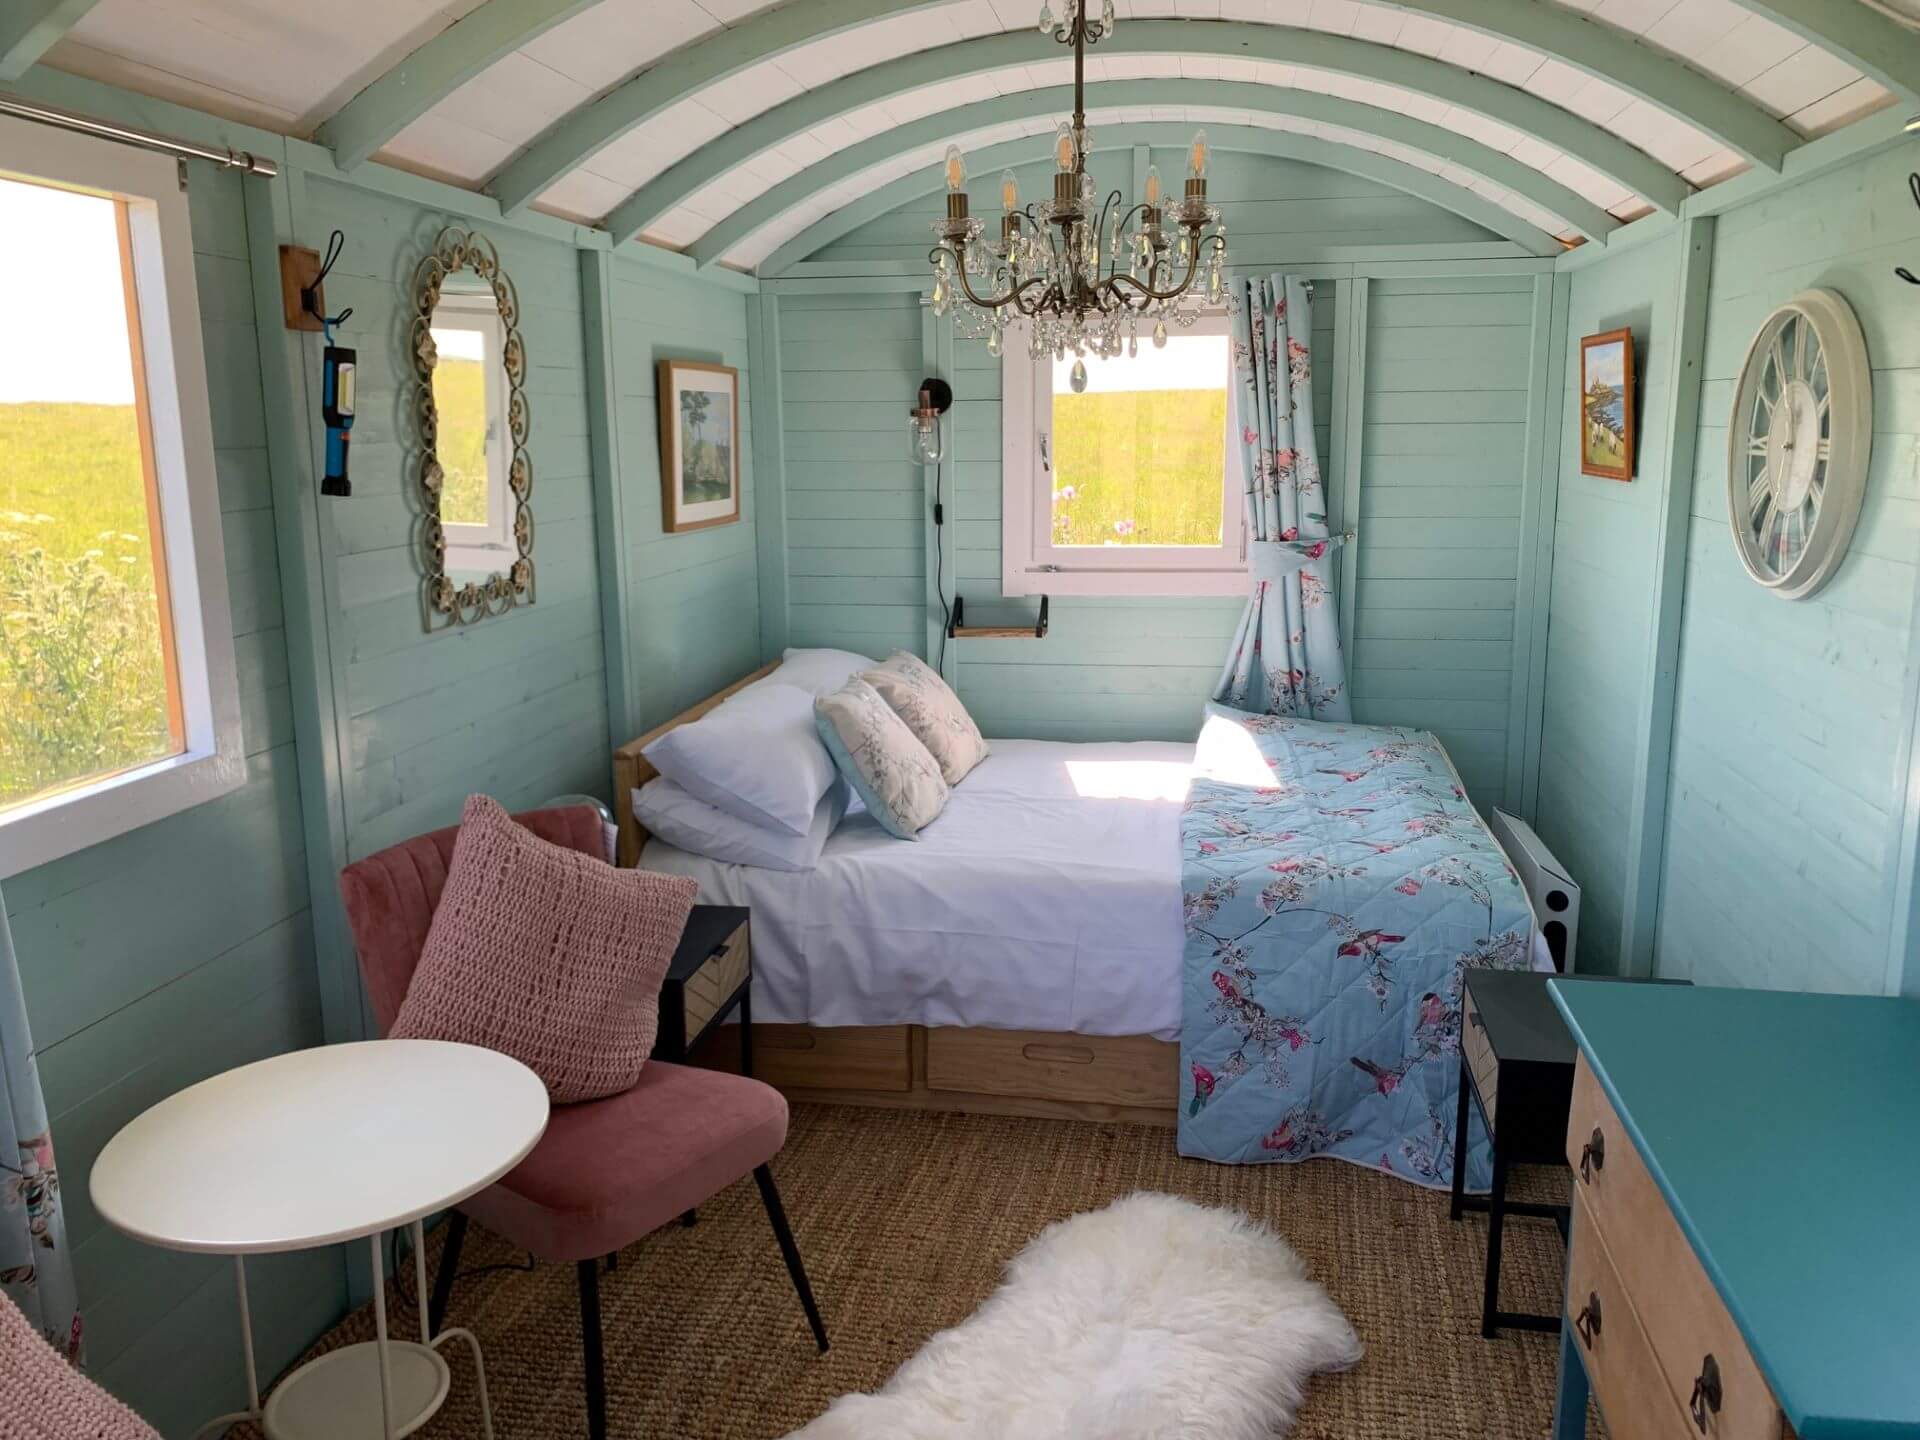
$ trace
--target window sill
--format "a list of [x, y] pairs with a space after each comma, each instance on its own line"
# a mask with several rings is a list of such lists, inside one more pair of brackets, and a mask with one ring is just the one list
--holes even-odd
[[1009, 597], [1042, 595], [1123, 598], [1245, 598], [1250, 584], [1246, 571], [1101, 570], [1011, 571], [1002, 575], [1002, 594]]
[[0, 881], [232, 792], [245, 783], [246, 766], [235, 745], [231, 754], [195, 750], [119, 773], [29, 803], [0, 817]]

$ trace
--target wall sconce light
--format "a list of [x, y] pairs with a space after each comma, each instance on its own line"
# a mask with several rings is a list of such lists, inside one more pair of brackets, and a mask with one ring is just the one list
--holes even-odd
[[952, 388], [944, 380], [930, 377], [921, 382], [917, 406], [910, 409], [910, 456], [916, 462], [923, 465], [936, 465], [943, 456], [943, 440], [939, 418], [949, 410], [953, 399]]

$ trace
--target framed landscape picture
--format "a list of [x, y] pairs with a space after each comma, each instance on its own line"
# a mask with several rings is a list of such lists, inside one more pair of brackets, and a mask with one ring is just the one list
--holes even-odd
[[658, 365], [664, 530], [675, 533], [736, 522], [740, 517], [738, 402], [738, 371], [731, 367], [685, 360], [662, 359]]
[[1625, 481], [1633, 479], [1636, 429], [1634, 351], [1631, 330], [1622, 328], [1581, 339], [1581, 385], [1578, 399], [1581, 469], [1583, 474]]

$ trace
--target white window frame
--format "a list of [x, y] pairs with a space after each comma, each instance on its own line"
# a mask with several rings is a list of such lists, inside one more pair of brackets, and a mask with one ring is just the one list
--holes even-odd
[[505, 326], [492, 293], [447, 292], [443, 292], [429, 324], [432, 329], [473, 331], [483, 335], [486, 377], [487, 521], [482, 524], [444, 524], [448, 550], [447, 569], [502, 570], [517, 554], [511, 532], [513, 508], [510, 502], [509, 470], [510, 452], [506, 430], [509, 389], [503, 358]]
[[[1001, 588], [1005, 596], [1038, 595], [1176, 597], [1243, 596], [1247, 588], [1243, 486], [1236, 423], [1235, 388], [1229, 375], [1223, 474], [1223, 535], [1220, 547], [1153, 546], [1055, 547], [1052, 543], [1052, 360], [1029, 356], [1024, 322], [1008, 328], [1002, 368], [1003, 406]], [[1206, 314], [1176, 334], [1230, 336], [1229, 316], [1223, 311]]]
[[184, 740], [182, 753], [74, 786], [0, 813], [0, 878], [8, 877], [234, 791], [246, 780], [241, 714], [188, 200], [175, 159], [86, 136], [0, 117], [0, 176], [127, 201], [157, 490]]

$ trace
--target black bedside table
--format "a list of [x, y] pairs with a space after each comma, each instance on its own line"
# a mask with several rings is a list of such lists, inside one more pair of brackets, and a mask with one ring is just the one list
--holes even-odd
[[737, 1008], [739, 1013], [741, 1074], [752, 1075], [750, 911], [745, 907], [696, 905], [692, 910], [660, 993], [658, 1029], [652, 1057], [675, 1063], [685, 1063], [693, 1050]]
[[[1461, 1060], [1450, 1215], [1456, 1222], [1466, 1210], [1485, 1211], [1489, 1218], [1481, 1334], [1493, 1339], [1501, 1327], [1559, 1333], [1562, 1317], [1503, 1311], [1497, 1307], [1504, 1221], [1510, 1215], [1554, 1219], [1565, 1244], [1571, 1219], [1568, 1205], [1508, 1201], [1506, 1194], [1509, 1167], [1514, 1164], [1565, 1165], [1571, 1094], [1578, 1050], [1545, 986], [1556, 975], [1538, 972], [1467, 969], [1463, 977]], [[1493, 1173], [1489, 1195], [1482, 1197], [1464, 1194], [1470, 1099], [1479, 1106], [1493, 1149]], [[1620, 977], [1580, 977], [1621, 983], [1688, 984], [1685, 980], [1643, 980]]]

